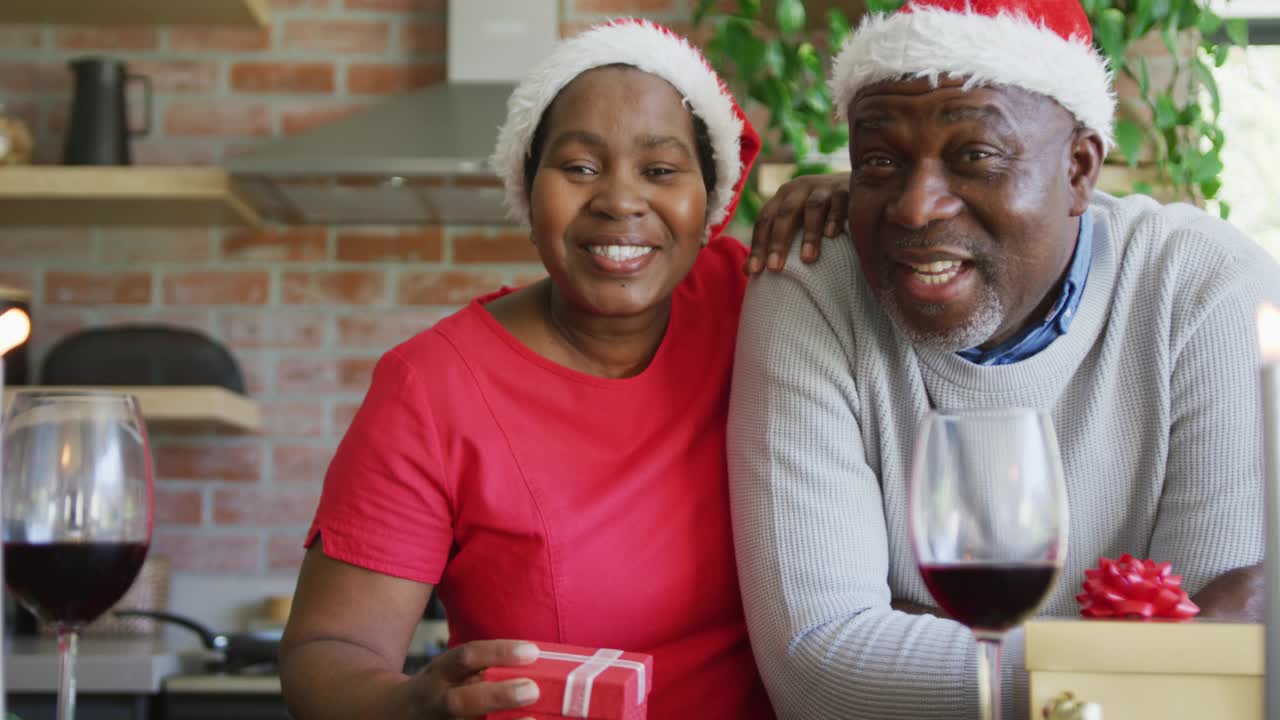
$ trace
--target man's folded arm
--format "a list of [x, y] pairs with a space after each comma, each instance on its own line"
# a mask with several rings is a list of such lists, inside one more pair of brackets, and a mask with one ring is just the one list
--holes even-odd
[[[1257, 580], [1240, 586], [1256, 585], [1256, 598], [1234, 599], [1217, 592], [1196, 599], [1198, 591], [1228, 571], [1260, 563], [1263, 556], [1261, 396], [1258, 377], [1259, 356], [1255, 321], [1258, 303], [1269, 299], [1275, 303], [1279, 285], [1270, 274], [1245, 271], [1231, 273], [1230, 289], [1198, 306], [1198, 315], [1186, 322], [1191, 331], [1175, 341], [1170, 392], [1172, 402], [1167, 467], [1149, 553], [1154, 560], [1170, 561], [1194, 599], [1207, 602], [1206, 616], [1230, 614], [1243, 605], [1253, 605], [1261, 613], [1261, 565], [1250, 570]], [[1214, 599], [1229, 601], [1217, 608]]]
[[[819, 272], [788, 271], [751, 282], [739, 335], [728, 436], [736, 552], [748, 623], [759, 668], [780, 718], [956, 719], [978, 717], [977, 650], [968, 630], [955, 622], [890, 609], [889, 554], [880, 481], [866, 462], [858, 422], [858, 399], [850, 371], [851, 330], [839, 307], [846, 293], [812, 287]], [[1021, 685], [1021, 633], [1011, 636], [1006, 656], [1006, 703], [1013, 702], [1015, 675]]]

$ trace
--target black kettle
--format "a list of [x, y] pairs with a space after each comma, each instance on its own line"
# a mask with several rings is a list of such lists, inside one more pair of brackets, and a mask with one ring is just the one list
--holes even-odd
[[[152, 87], [149, 77], [129, 74], [122, 61], [101, 57], [84, 57], [69, 62], [74, 78], [74, 95], [64, 150], [63, 165], [128, 165], [132, 162], [130, 142], [132, 136], [149, 134], [152, 104]], [[146, 122], [142, 129], [135, 132], [129, 129], [126, 87], [132, 80], [143, 84]]]

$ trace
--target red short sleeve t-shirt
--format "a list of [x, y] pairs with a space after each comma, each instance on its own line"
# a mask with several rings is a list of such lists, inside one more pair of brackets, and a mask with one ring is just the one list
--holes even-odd
[[647, 369], [631, 379], [606, 379], [582, 374], [546, 360], [517, 341], [483, 308], [484, 297], [389, 352], [378, 364], [370, 390], [330, 465], [311, 538], [318, 532], [326, 555], [369, 569], [438, 586], [448, 612], [452, 643], [494, 638], [514, 638], [652, 653], [655, 661], [650, 718], [773, 718], [750, 650], [738, 587], [729, 514], [725, 434], [733, 351], [746, 280], [740, 272], [746, 249], [734, 239], [721, 237], [702, 249], [689, 276], [676, 288], [666, 337]]

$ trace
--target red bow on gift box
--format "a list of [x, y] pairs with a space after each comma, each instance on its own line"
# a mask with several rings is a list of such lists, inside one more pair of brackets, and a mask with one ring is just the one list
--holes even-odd
[[1171, 562], [1156, 563], [1152, 560], [1139, 560], [1126, 553], [1117, 560], [1101, 557], [1097, 567], [1085, 570], [1084, 592], [1075, 597], [1081, 606], [1082, 615], [1095, 618], [1126, 617], [1185, 619], [1195, 616], [1201, 610], [1181, 587], [1182, 576], [1171, 573]]

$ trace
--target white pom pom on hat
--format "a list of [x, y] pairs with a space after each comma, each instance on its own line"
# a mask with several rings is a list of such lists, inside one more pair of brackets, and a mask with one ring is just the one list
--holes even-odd
[[668, 81], [685, 99], [692, 112], [707, 125], [718, 179], [707, 200], [709, 238], [719, 234], [728, 224], [740, 196], [747, 173], [760, 148], [760, 139], [729, 91], [699, 50], [672, 30], [646, 20], [627, 18], [597, 25], [572, 38], [560, 42], [553, 53], [519, 83], [509, 99], [507, 119], [501, 127], [491, 163], [504, 184], [508, 213], [515, 222], [527, 222], [529, 210], [524, 168], [538, 124], [558, 93], [578, 76], [594, 68], [616, 64], [630, 65]]
[[1079, 0], [909, 0], [897, 12], [887, 15], [868, 15], [849, 38], [835, 60], [830, 83], [841, 118], [860, 89], [879, 82], [909, 77], [924, 77], [936, 82], [941, 76], [966, 77], [969, 86], [1002, 85], [1017, 87], [1052, 98], [1074, 115], [1079, 122], [1100, 134], [1107, 149], [1113, 146], [1113, 124], [1116, 105], [1111, 74], [1105, 59], [1092, 46], [1092, 29]]

